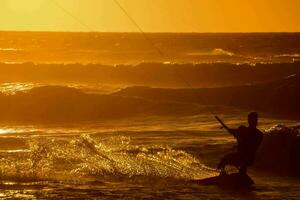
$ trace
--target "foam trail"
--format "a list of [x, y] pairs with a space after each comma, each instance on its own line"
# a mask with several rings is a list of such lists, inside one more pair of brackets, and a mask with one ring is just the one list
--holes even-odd
[[72, 140], [42, 138], [31, 140], [29, 143], [30, 153], [21, 153], [15, 154], [2, 158], [0, 166], [0, 178], [3, 179], [27, 181], [38, 180], [78, 180], [86, 178], [101, 179], [111, 179], [140, 177], [184, 179], [188, 180], [208, 177], [216, 174], [216, 171], [205, 166], [200, 161], [184, 151], [172, 149], [171, 147], [158, 145], [141, 145], [137, 146], [132, 144], [129, 137], [117, 136], [106, 138], [93, 138], [88, 135], [82, 135]]

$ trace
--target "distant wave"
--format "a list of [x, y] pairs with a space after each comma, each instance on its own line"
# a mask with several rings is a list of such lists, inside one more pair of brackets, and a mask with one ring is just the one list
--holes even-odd
[[192, 89], [172, 89], [141, 87], [130, 87], [111, 94], [102, 94], [86, 93], [78, 89], [74, 88], [58, 86], [50, 86], [36, 87], [31, 89], [26, 92], [17, 92], [11, 95], [4, 94], [0, 95], [0, 108], [1, 110], [0, 121], [22, 121], [45, 122], [58, 122], [89, 121], [124, 118], [136, 116], [148, 116], [167, 115], [171, 116], [194, 115], [209, 112], [210, 106], [229, 106], [238, 108], [256, 110], [274, 114], [285, 115], [291, 117], [299, 117], [300, 110], [300, 97], [298, 91], [300, 91], [300, 86], [299, 77], [295, 75], [280, 80], [257, 85], [230, 87], [214, 88]]
[[276, 55], [272, 58], [276, 58], [274, 60], [278, 59], [283, 61], [286, 60], [291, 60], [293, 62], [299, 62], [300, 60], [300, 54], [298, 53], [294, 53], [292, 54], [284, 54]]
[[26, 91], [31, 89], [36, 86], [39, 86], [39, 84], [29, 83], [22, 83], [17, 82], [13, 83], [4, 83], [0, 84], [0, 92], [6, 94], [14, 94], [21, 91]]
[[190, 52], [186, 53], [187, 55], [194, 56], [220, 56], [218, 55], [234, 56], [235, 54], [235, 53], [228, 51], [224, 50], [221, 48], [216, 48], [211, 51], [207, 52]]
[[19, 92], [25, 92], [36, 87], [53, 86], [57, 86], [73, 88], [79, 89], [87, 93], [100, 94], [107, 94], [118, 91], [118, 90], [123, 87], [119, 85], [112, 85], [97, 83], [63, 83], [65, 82], [59, 83], [54, 83], [24, 82], [13, 82], [9, 83], [0, 83], [0, 92], [6, 94], [15, 94]]
[[285, 57], [296, 58], [300, 58], [300, 54], [295, 53], [293, 54], [284, 54], [276, 55], [273, 57]]
[[293, 75], [285, 78], [263, 83], [250, 85], [230, 87], [209, 88], [195, 89], [167, 89], [161, 88], [139, 87], [133, 87], [122, 90], [116, 94], [129, 97], [141, 97], [147, 99], [189, 103], [195, 103], [207, 105], [224, 105], [237, 107], [247, 109], [262, 111], [273, 114], [280, 114], [290, 116], [299, 116], [300, 110], [300, 96], [298, 91], [300, 91], [300, 77], [297, 75]]
[[111, 84], [129, 86], [134, 86], [138, 85], [154, 87], [167, 87], [171, 88], [178, 87], [188, 87], [187, 82], [194, 87], [216, 87], [253, 84], [260, 82], [276, 80], [291, 74], [300, 74], [299, 62], [287, 63], [270, 63], [253, 65], [249, 64], [212, 63], [201, 64], [193, 63], [176, 63], [172, 62], [156, 63], [149, 63], [145, 62], [137, 65], [110, 65], [90, 64], [86, 65], [80, 64], [36, 64], [32, 63], [14, 64], [8, 64], [0, 63], [0, 82], [4, 83], [11, 82], [55, 83], [92, 83]]
[[4, 94], [0, 95], [0, 108], [1, 110], [0, 121], [19, 121], [24, 122], [28, 121], [35, 122], [61, 122], [84, 121], [105, 120], [112, 119], [125, 118], [133, 116], [148, 115], [191, 115], [199, 112], [199, 108], [192, 104], [177, 102], [158, 101], [136, 97], [124, 97], [116, 95], [109, 95], [91, 94], [85, 93], [78, 89], [58, 86], [45, 86], [31, 89], [27, 92], [18, 92], [12, 95]]
[[[152, 43], [164, 53], [166, 58], [162, 58], [154, 48], [148, 45], [148, 43], [136, 33], [52, 33], [46, 32], [42, 33], [26, 32], [1, 32], [1, 42], [0, 61], [23, 62], [31, 61], [35, 63], [85, 63], [120, 64], [134, 64], [144, 62], [159, 62], [170, 61], [178, 63], [213, 63], [217, 62], [238, 63], [243, 63], [250, 62], [254, 63], [269, 62], [292, 62], [292, 59], [284, 58], [274, 58], [274, 55], [287, 54], [294, 52], [299, 53], [300, 49], [299, 45], [300, 37], [299, 33], [268, 33], [264, 34], [242, 33], [232, 33], [228, 34], [218, 33], [146, 33]], [[22, 53], [18, 53], [14, 56], [19, 49], [23, 49]]]
[[213, 55], [223, 55], [234, 56], [235, 54], [229, 51], [224, 50], [220, 48], [217, 48], [212, 51]]
[[16, 52], [23, 51], [23, 49], [13, 48], [0, 48], [0, 53], [1, 51], [4, 52]]
[[[246, 63], [250, 63], [248, 64], [255, 65], [261, 63], [278, 63], [293, 62], [297, 61], [300, 57], [300, 53], [286, 53], [275, 55], [258, 55], [240, 54], [220, 48], [216, 48], [210, 51], [201, 51], [189, 52], [185, 54], [188, 56], [193, 57], [197, 57], [202, 58], [204, 63], [206, 62], [210, 63], [225, 62], [237, 64]], [[215, 60], [212, 60], [213, 56]]]

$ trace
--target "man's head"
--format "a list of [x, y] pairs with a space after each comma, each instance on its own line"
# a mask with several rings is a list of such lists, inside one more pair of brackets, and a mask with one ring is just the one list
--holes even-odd
[[256, 112], [250, 112], [248, 115], [248, 119], [249, 127], [256, 128], [256, 127], [258, 123], [258, 113]]

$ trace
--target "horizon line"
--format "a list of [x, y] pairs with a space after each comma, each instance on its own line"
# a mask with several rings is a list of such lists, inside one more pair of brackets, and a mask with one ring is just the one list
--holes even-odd
[[[143, 33], [150, 34], [259, 34], [278, 33], [276, 34], [289, 33], [300, 33], [300, 31], [269, 31], [271, 32], [263, 31], [252, 31], [246, 32], [242, 31], [232, 32], [228, 31], [220, 32], [213, 32], [206, 31], [208, 32], [187, 31], [176, 32], [172, 31], [146, 31]], [[0, 30], [0, 32], [10, 32], [29, 33], [106, 33], [119, 34], [123, 33], [128, 34], [138, 34], [142, 32], [136, 31], [58, 31], [60, 30], [56, 31], [30, 30], [7, 30], [3, 29], [5, 30]]]

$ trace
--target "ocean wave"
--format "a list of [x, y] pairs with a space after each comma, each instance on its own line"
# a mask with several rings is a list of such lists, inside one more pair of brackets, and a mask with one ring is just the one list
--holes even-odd
[[12, 82], [10, 83], [0, 83], [0, 92], [9, 95], [13, 95], [19, 92], [27, 92], [32, 89], [37, 87], [52, 86], [59, 86], [69, 88], [73, 88], [81, 90], [87, 93], [100, 94], [111, 94], [109, 93], [117, 92], [123, 86], [119, 85], [104, 84], [98, 83], [52, 83], [22, 82]]
[[31, 83], [25, 83], [16, 82], [12, 83], [4, 83], [0, 84], [0, 92], [6, 94], [16, 94], [18, 92], [23, 91], [27, 91], [35, 87], [39, 86], [39, 84]]
[[282, 173], [294, 174], [300, 174], [300, 163], [299, 159], [300, 151], [300, 132], [295, 128], [288, 127], [283, 125], [275, 125], [265, 131], [265, 134], [262, 145], [258, 153], [257, 162], [257, 167], [265, 170]]
[[268, 113], [285, 115], [291, 117], [299, 117], [300, 110], [300, 96], [298, 91], [300, 91], [300, 79], [298, 75], [292, 74], [293, 75], [273, 81], [250, 85], [228, 87], [193, 89], [192, 88], [186, 89], [170, 89], [162, 88], [140, 87], [130, 87], [119, 91], [117, 94], [121, 96], [134, 97], [138, 97], [153, 100], [159, 100], [206, 105], [216, 105], [231, 106], [244, 109], [263, 111]]
[[208, 177], [216, 174], [216, 171], [205, 166], [197, 159], [191, 155], [183, 151], [174, 149], [168, 146], [158, 145], [141, 145], [137, 146], [132, 144], [129, 137], [120, 136], [116, 136], [105, 138], [97, 138], [86, 135], [82, 135], [72, 140], [44, 138], [44, 137], [33, 139], [28, 143], [29, 151], [25, 152], [16, 152], [8, 154], [3, 154], [0, 165], [0, 180], [20, 181], [53, 180], [72, 180], [77, 181], [87, 178], [92, 178], [96, 180], [100, 180], [141, 177], [150, 178], [161, 178], [184, 179], [188, 180]]
[[[83, 63], [122, 64], [133, 64], [142, 62], [144, 60], [148, 62], [161, 62], [168, 60], [180, 63], [202, 63], [209, 62], [213, 63], [222, 61], [229, 63], [243, 63], [251, 61], [253, 63], [268, 62], [292, 61], [292, 59], [284, 58], [275, 58], [274, 55], [299, 53], [299, 34], [249, 34], [245, 33], [241, 34], [206, 34], [208, 33], [200, 34], [191, 33], [185, 34], [168, 34], [147, 34], [155, 46], [163, 52], [167, 58], [163, 58], [159, 54], [156, 49], [151, 47], [139, 34], [132, 33], [48, 33], [2, 32], [1, 37], [1, 51], [0, 61], [24, 62], [29, 61], [37, 63]], [[14, 53], [19, 50], [23, 51], [20, 53]], [[27, 38], [22, 40], [19, 38]]]
[[0, 95], [0, 109], [3, 111], [0, 117], [0, 121], [16, 121], [53, 122], [91, 121], [124, 118], [136, 116], [147, 115], [191, 115], [199, 112], [199, 109], [196, 105], [177, 102], [157, 101], [136, 97], [126, 97], [113, 94], [110, 95], [85, 93], [80, 90], [75, 88], [56, 86], [46, 86], [42, 87], [37, 87], [25, 92], [17, 92], [16, 94], [10, 95], [4, 94]]
[[187, 55], [192, 56], [217, 56], [221, 55], [230, 56], [235, 56], [236, 54], [232, 52], [224, 50], [225, 49], [220, 48], [216, 48], [211, 51], [207, 52], [190, 52], [186, 53]]
[[0, 48], [0, 52], [17, 52], [24, 51], [24, 49], [12, 48]]
[[299, 117], [299, 107], [300, 97], [297, 92], [300, 86], [298, 75], [293, 75], [286, 78], [261, 84], [231, 87], [192, 89], [175, 89], [140, 87], [130, 87], [111, 94], [105, 94], [87, 93], [79, 89], [69, 87], [57, 86], [49, 86], [35, 87], [27, 91], [16, 92], [15, 94], [0, 94], [0, 108], [1, 110], [0, 121], [58, 122], [91, 121], [117, 119], [141, 116], [189, 116], [204, 113], [208, 113], [213, 107], [228, 106], [248, 110], [255, 110], [273, 114], [292, 117]]
[[32, 63], [14, 64], [8, 64], [0, 63], [0, 82], [4, 83], [11, 82], [55, 83], [78, 83], [85, 84], [96, 83], [128, 86], [137, 85], [157, 87], [168, 87], [172, 88], [177, 87], [188, 87], [187, 82], [194, 87], [215, 87], [239, 85], [252, 84], [265, 81], [275, 80], [290, 74], [300, 74], [299, 62], [289, 63], [272, 63], [258, 64], [254, 65], [250, 63], [237, 64], [223, 63], [178, 63], [172, 61], [168, 63], [151, 63], [147, 62], [136, 65], [112, 65], [90, 64], [86, 65], [80, 64], [36, 64]]
[[282, 57], [298, 58], [300, 58], [300, 54], [296, 53], [292, 54], [283, 54], [273, 56], [278, 58], [279, 56], [279, 58]]

